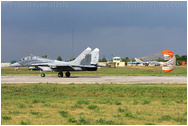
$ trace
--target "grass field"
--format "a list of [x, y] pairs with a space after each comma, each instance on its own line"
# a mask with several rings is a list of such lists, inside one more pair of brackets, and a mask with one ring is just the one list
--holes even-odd
[[12, 85], [14, 84], [7, 85], [1, 84], [1, 124], [4, 125], [58, 125], [83, 125], [81, 124], [88, 125], [187, 125], [187, 85], [182, 84], [166, 85], [162, 84], [148, 85], [141, 84], [129, 85], [105, 85], [101, 84], [99, 85], [95, 84], [91, 85], [89, 84], [85, 85], [81, 84], [80, 85], [70, 84], [66, 85], [48, 84], [22, 84]]
[[[187, 76], [187, 66], [176, 66], [176, 67], [173, 71], [168, 73], [164, 73], [162, 70], [162, 67], [152, 66], [147, 67], [137, 66], [126, 66], [128, 67], [120, 68], [113, 68], [105, 67], [101, 68], [96, 71], [87, 71], [75, 72], [71, 72], [71, 76], [86, 76], [84, 75], [91, 76]], [[1, 75], [4, 76], [15, 76], [13, 75], [20, 76], [25, 76], [29, 75], [38, 76], [40, 75], [40, 72], [38, 71], [29, 71], [27, 67], [22, 67], [20, 71], [15, 71], [13, 67], [2, 67], [1, 70]], [[45, 72], [46, 74], [46, 76], [57, 76], [57, 72]]]

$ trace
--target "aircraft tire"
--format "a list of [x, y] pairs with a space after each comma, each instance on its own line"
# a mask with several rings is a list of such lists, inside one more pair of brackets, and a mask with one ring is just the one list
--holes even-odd
[[68, 72], [65, 73], [66, 77], [70, 77], [71, 73], [70, 75], [70, 72], [66, 71]]
[[43, 73], [41, 73], [41, 77], [45, 77], [45, 74]]
[[58, 77], [63, 77], [63, 73], [61, 72], [59, 72], [58, 75]]

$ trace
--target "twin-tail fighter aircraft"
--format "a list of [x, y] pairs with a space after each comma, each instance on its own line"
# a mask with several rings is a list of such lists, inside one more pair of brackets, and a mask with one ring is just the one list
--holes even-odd
[[[65, 77], [70, 77], [70, 72], [68, 71], [95, 71], [97, 70], [97, 66], [99, 58], [99, 50], [100, 49], [96, 48], [92, 51], [91, 52], [91, 48], [88, 47], [88, 48], [83, 51], [74, 61], [66, 62], [54, 60], [43, 58], [41, 58], [37, 56], [32, 56], [25, 57], [15, 63], [9, 65], [9, 66], [14, 67], [19, 67], [34, 66], [38, 66], [42, 71], [53, 72], [59, 72], [58, 75], [58, 77], [63, 77], [63, 71], [66, 71], [65, 75], [67, 76]], [[41, 73], [41, 77], [45, 77], [45, 74], [43, 73]]]

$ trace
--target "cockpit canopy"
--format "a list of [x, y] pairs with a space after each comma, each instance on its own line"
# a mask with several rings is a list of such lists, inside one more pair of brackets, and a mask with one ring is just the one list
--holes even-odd
[[40, 58], [37, 56], [29, 55], [31, 56], [24, 57], [19, 60], [21, 61], [33, 59]]

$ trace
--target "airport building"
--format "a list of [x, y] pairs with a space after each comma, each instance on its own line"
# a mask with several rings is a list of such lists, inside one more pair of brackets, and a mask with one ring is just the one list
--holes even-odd
[[125, 67], [125, 65], [126, 65], [124, 61], [123, 63], [121, 57], [114, 57], [113, 56], [112, 61], [107, 62], [107, 66], [112, 67]]

